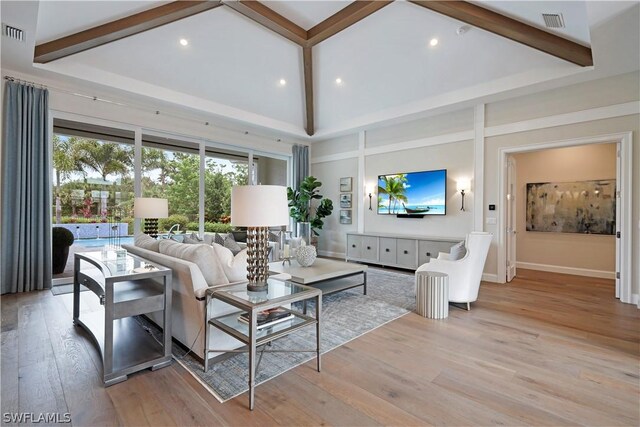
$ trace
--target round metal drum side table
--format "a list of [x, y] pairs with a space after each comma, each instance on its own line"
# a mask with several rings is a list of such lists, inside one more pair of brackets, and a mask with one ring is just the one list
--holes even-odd
[[420, 271], [416, 273], [416, 312], [424, 317], [435, 319], [443, 319], [448, 317], [449, 302], [448, 275], [443, 273], [428, 271]]

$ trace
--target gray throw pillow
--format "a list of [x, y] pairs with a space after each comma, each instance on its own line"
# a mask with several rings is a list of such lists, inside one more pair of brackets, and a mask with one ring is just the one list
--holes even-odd
[[203, 243], [200, 239], [192, 237], [191, 235], [185, 235], [183, 239], [183, 243], [188, 244], [201, 244]]
[[464, 245], [464, 242], [459, 242], [459, 243], [451, 247], [449, 255], [449, 260], [454, 261], [462, 259], [466, 254], [466, 249]]
[[222, 247], [223, 246], [228, 249], [232, 252], [234, 256], [238, 254], [242, 249], [239, 245], [233, 238], [233, 236], [228, 237], [224, 239], [223, 243]]
[[227, 236], [228, 235], [224, 234], [216, 233], [214, 237], [214, 242], [223, 246], [224, 246], [224, 242]]

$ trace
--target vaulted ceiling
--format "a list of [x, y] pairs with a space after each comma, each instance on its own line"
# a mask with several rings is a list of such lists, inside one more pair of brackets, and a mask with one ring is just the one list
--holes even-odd
[[[265, 1], [214, 1], [192, 2], [108, 1], [87, 2], [48, 1], [39, 3], [30, 64], [41, 69], [103, 85], [226, 118], [301, 137], [316, 134], [322, 136], [471, 99], [593, 70], [592, 43], [592, 28], [602, 23], [604, 9], [615, 15], [634, 6], [634, 2], [599, 6], [599, 17], [589, 16], [588, 3], [581, 1], [506, 2], [502, 1], [459, 2], [445, 1]], [[564, 28], [546, 28], [542, 14], [561, 14]], [[639, 43], [631, 39], [631, 49]]]

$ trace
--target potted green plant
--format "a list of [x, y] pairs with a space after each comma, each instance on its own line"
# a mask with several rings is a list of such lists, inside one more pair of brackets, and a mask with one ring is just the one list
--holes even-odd
[[63, 227], [53, 227], [52, 232], [52, 274], [60, 274], [64, 272], [69, 253], [69, 247], [74, 243], [74, 237], [71, 231]]
[[[322, 229], [324, 224], [323, 219], [331, 214], [333, 209], [333, 204], [331, 200], [322, 196], [319, 192], [322, 183], [312, 176], [307, 176], [301, 183], [299, 189], [295, 190], [289, 187], [287, 190], [290, 210], [290, 215], [298, 224], [298, 237], [302, 237], [301, 234], [310, 236], [310, 240], [314, 240], [312, 236], [319, 236], [318, 230]], [[318, 202], [314, 208], [314, 200]], [[304, 232], [305, 228], [309, 231]]]

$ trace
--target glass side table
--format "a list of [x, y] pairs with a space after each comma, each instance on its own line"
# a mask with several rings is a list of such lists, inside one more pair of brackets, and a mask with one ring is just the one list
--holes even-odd
[[[320, 290], [286, 281], [268, 279], [268, 290], [263, 292], [253, 292], [247, 291], [246, 284], [242, 284], [208, 290], [206, 296], [206, 308], [211, 300], [216, 299], [236, 307], [239, 311], [205, 320], [205, 352], [204, 371], [208, 370], [209, 363], [208, 352], [249, 352], [249, 407], [252, 411], [254, 407], [254, 393], [256, 370], [256, 359], [257, 347], [264, 345], [304, 327], [315, 325], [316, 329], [316, 349], [286, 350], [262, 350], [266, 352], [315, 352], [317, 356], [317, 372], [321, 371], [320, 334], [320, 318], [322, 299], [322, 294]], [[296, 311], [282, 308], [294, 316], [292, 318], [258, 329], [257, 316], [259, 312], [304, 300], [315, 299], [315, 317], [311, 317]], [[210, 327], [215, 327], [245, 344], [246, 348], [235, 350], [219, 350], [209, 349], [209, 335]], [[248, 313], [248, 322], [244, 322], [238, 319], [242, 313]]]

